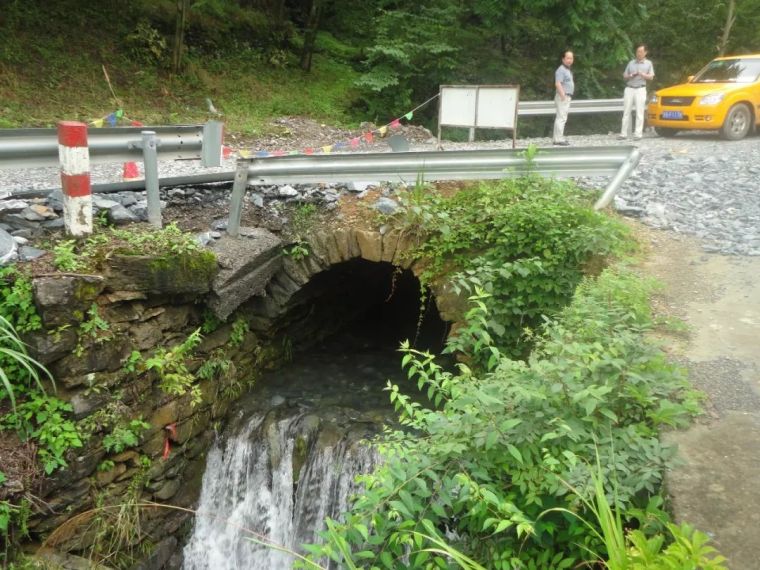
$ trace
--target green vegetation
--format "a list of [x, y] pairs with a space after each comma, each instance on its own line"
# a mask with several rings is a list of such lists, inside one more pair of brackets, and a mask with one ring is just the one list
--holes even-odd
[[19, 333], [41, 329], [41, 322], [34, 306], [30, 281], [13, 267], [0, 268], [0, 406], [8, 399], [11, 404], [11, 410], [0, 417], [0, 430], [15, 430], [21, 440], [34, 439], [38, 446], [37, 454], [45, 473], [49, 474], [58, 468], [66, 466], [65, 455], [70, 448], [81, 447], [81, 440], [73, 422], [66, 418], [66, 413], [71, 411], [71, 405], [46, 393], [42, 381], [43, 377], [49, 380], [53, 389], [52, 376], [44, 367], [28, 355], [25, 346], [19, 337]]
[[350, 568], [443, 568], [460, 567], [499, 569], [573, 568], [600, 563], [609, 568], [659, 569], [692, 562], [694, 567], [723, 568], [700, 532], [670, 524], [659, 495], [664, 474], [676, 451], [660, 441], [659, 430], [685, 426], [699, 411], [699, 395], [691, 389], [682, 370], [669, 362], [650, 336], [655, 326], [648, 300], [655, 284], [639, 277], [621, 261], [603, 270], [613, 256], [630, 251], [630, 238], [619, 224], [593, 211], [574, 185], [531, 178], [477, 185], [448, 198], [413, 190], [392, 222], [421, 241], [411, 255], [428, 263], [422, 280], [448, 279], [470, 295], [470, 309], [445, 350], [458, 356], [459, 363], [451, 370], [435, 356], [402, 345], [402, 363], [411, 382], [427, 397], [428, 406], [404, 393], [409, 390], [390, 383], [387, 387], [404, 429], [389, 429], [376, 443], [384, 459], [374, 473], [361, 477], [364, 488], [341, 523], [330, 521], [323, 545], [310, 547], [314, 563], [326, 557]]
[[[396, 384], [387, 386], [405, 429], [387, 432], [378, 444], [385, 460], [375, 473], [362, 478], [366, 489], [356, 501], [344, 524], [335, 523], [334, 528], [350, 550], [338, 548], [335, 540], [313, 550], [320, 555], [379, 568], [398, 568], [402, 558], [409, 554], [408, 568], [449, 567], [447, 562], [424, 551], [435, 546], [433, 539], [445, 542], [488, 568], [568, 568], [612, 556], [596, 529], [590, 502], [598, 491], [590, 465], [599, 457], [599, 480], [626, 528], [645, 527], [647, 498], [656, 496], [674, 450], [659, 441], [658, 429], [685, 425], [698, 410], [697, 399], [683, 376], [645, 336], [653, 325], [646, 300], [650, 286], [621, 266], [582, 281], [571, 304], [545, 323], [535, 335], [533, 351], [526, 360], [513, 360], [499, 350], [490, 337], [487, 303], [495, 300], [480, 289], [473, 297], [465, 332], [448, 347], [486, 364], [473, 368], [460, 362], [454, 372], [444, 369], [433, 356], [402, 346], [403, 362], [410, 378], [433, 404], [429, 409], [411, 400]], [[700, 536], [681, 534], [678, 540], [700, 542]], [[661, 534], [657, 528], [647, 539]]]
[[136, 419], [131, 420], [124, 425], [118, 426], [109, 434], [104, 437], [103, 442], [103, 446], [106, 451], [110, 453], [120, 453], [129, 448], [137, 446], [140, 442], [140, 434], [145, 430], [151, 427], [149, 423], [143, 421], [141, 417]]
[[[760, 18], [756, 0], [706, 1], [697, 8], [683, 0], [628, 2], [621, 0], [591, 0], [581, 4], [511, 0], [506, 4], [486, 0], [356, 1], [348, 0], [273, 1], [209, 0], [179, 3], [172, 0], [101, 1], [59, 0], [53, 4], [40, 0], [8, 0], [0, 24], [0, 127], [52, 125], [60, 119], [99, 120], [121, 107], [124, 111], [123, 125], [134, 119], [147, 124], [190, 123], [219, 117], [205, 102], [211, 98], [230, 132], [257, 135], [272, 133], [287, 137], [289, 128], [269, 122], [282, 115], [308, 116], [321, 122], [357, 126], [363, 119], [386, 123], [435, 95], [441, 83], [520, 84], [523, 99], [548, 99], [552, 93], [551, 73], [559, 63], [559, 52], [567, 47], [576, 51], [576, 81], [583, 98], [620, 96], [620, 74], [637, 41], [648, 41], [661, 86], [685, 77], [721, 50], [731, 53], [758, 51]], [[416, 121], [435, 121], [435, 103], [415, 113]], [[574, 124], [597, 123], [606, 119], [580, 118]], [[728, 20], [728, 4], [735, 4], [735, 20]], [[526, 122], [521, 132], [537, 130]]]
[[402, 197], [403, 210], [390, 221], [403, 233], [411, 234], [420, 244], [409, 254], [427, 265], [421, 277], [425, 284], [441, 278], [451, 281], [452, 273], [459, 272], [453, 279], [455, 289], [471, 292], [478, 286], [488, 293], [492, 300], [488, 302], [488, 330], [498, 346], [515, 355], [525, 354], [530, 347], [525, 329], [540, 325], [544, 316], [554, 314], [569, 301], [584, 272], [600, 266], [608, 256], [626, 251], [631, 247], [632, 241], [623, 225], [591, 209], [588, 195], [570, 183], [536, 177], [473, 185], [447, 197], [417, 187]]
[[191, 405], [195, 406], [202, 401], [202, 395], [194, 374], [190, 372], [187, 366], [187, 360], [201, 341], [200, 327], [181, 343], [169, 349], [162, 347], [157, 349], [150, 357], [143, 359], [138, 352], [134, 351], [130, 356], [125, 365], [126, 370], [139, 373], [153, 371], [159, 380], [159, 386], [166, 394], [178, 396], [191, 395]]
[[195, 268], [215, 264], [215, 259], [212, 253], [201, 247], [193, 234], [181, 231], [175, 224], [169, 224], [162, 229], [133, 225], [129, 229], [111, 228], [96, 228], [96, 232], [80, 241], [70, 240], [59, 241], [52, 247], [54, 255], [54, 264], [59, 271], [74, 272], [97, 271], [105, 261], [115, 255], [136, 256], [150, 256], [155, 258], [154, 263], [158, 269], [174, 264]]

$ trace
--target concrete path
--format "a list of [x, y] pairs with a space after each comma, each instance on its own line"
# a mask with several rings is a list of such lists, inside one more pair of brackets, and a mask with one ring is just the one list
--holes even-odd
[[673, 233], [643, 230], [651, 242], [651, 250], [644, 269], [664, 283], [665, 289], [656, 301], [661, 312], [682, 318], [689, 326], [689, 334], [668, 338], [668, 349], [674, 358], [685, 365], [695, 386], [708, 395], [707, 414], [688, 430], [666, 434], [666, 438], [677, 443], [684, 463], [670, 473], [667, 484], [676, 518], [690, 523], [712, 536], [716, 547], [729, 559], [728, 565], [731, 570], [760, 570], [760, 258], [707, 254], [700, 250], [698, 241]]

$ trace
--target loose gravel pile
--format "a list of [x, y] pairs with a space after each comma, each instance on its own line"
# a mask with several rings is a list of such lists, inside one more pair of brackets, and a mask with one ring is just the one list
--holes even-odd
[[[760, 135], [751, 136], [742, 141], [728, 142], [708, 133], [689, 133], [666, 139], [648, 133], [644, 139], [635, 143], [641, 150], [642, 160], [635, 172], [624, 184], [614, 202], [615, 208], [624, 215], [638, 218], [653, 227], [699, 236], [706, 251], [740, 255], [760, 255]], [[5, 248], [0, 256], [9, 259], [19, 255], [24, 259], [42, 254], [25, 244], [41, 231], [55, 230], [62, 226], [60, 215], [62, 204], [60, 190], [46, 199], [17, 199], [14, 193], [59, 187], [59, 172], [57, 168], [0, 170], [0, 231], [5, 233], [0, 242]], [[280, 203], [290, 201], [311, 201], [334, 207], [341, 193], [362, 191], [362, 186], [286, 185], [288, 186], [258, 188], [248, 193], [248, 200], [254, 207], [276, 209]], [[123, 192], [95, 197], [96, 214], [105, 215], [111, 223], [120, 224], [145, 220], [147, 215], [144, 192]], [[228, 200], [229, 192], [199, 188], [163, 190], [162, 195], [165, 204], [204, 207], [212, 200], [217, 207]], [[234, 170], [234, 156], [225, 160], [221, 169], [203, 169], [196, 161], [159, 162], [159, 175], [163, 177]], [[574, 148], [632, 144], [632, 141], [619, 141], [612, 135], [569, 137]], [[94, 165], [92, 172], [93, 183], [120, 181], [122, 165]], [[484, 148], [511, 148], [511, 141], [467, 143], [445, 143], [444, 150]], [[579, 180], [585, 186], [601, 190], [608, 181], [602, 177]], [[540, 147], [551, 145], [550, 139], [523, 139], [517, 142], [519, 147], [535, 144]], [[411, 150], [435, 150], [435, 140], [414, 143]], [[386, 209], [395, 207], [386, 190], [381, 206]], [[224, 229], [219, 220], [208, 219], [208, 229]], [[8, 255], [10, 237], [21, 248]], [[379, 144], [377, 150], [388, 150]]]

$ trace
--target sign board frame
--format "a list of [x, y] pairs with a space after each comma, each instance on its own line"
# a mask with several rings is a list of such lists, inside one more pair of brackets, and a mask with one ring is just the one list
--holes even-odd
[[440, 85], [439, 90], [438, 147], [441, 148], [441, 126], [465, 127], [470, 129], [470, 141], [474, 136], [474, 129], [479, 128], [512, 130], [512, 146], [516, 148], [516, 139], [520, 85]]

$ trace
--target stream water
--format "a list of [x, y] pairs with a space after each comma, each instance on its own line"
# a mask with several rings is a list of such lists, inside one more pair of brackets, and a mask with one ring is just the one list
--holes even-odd
[[350, 496], [357, 491], [356, 475], [370, 471], [377, 460], [376, 452], [363, 441], [375, 435], [394, 414], [386, 393], [382, 390], [387, 380], [402, 381], [399, 352], [383, 348], [367, 348], [357, 337], [345, 336], [301, 355], [287, 367], [260, 380], [255, 390], [237, 405], [232, 420], [209, 453], [194, 531], [184, 550], [184, 568], [188, 570], [262, 569], [281, 570], [292, 568], [293, 556], [250, 539], [256, 538], [302, 553], [301, 545], [317, 541], [326, 517], [336, 518], [347, 508]]
[[227, 425], [209, 453], [193, 532], [183, 551], [185, 570], [280, 570], [291, 569], [294, 558], [289, 551], [303, 552], [302, 546], [319, 540], [326, 516], [335, 519], [348, 509], [350, 497], [360, 490], [355, 481], [357, 475], [371, 471], [379, 457], [367, 442], [397, 417], [383, 388], [390, 379], [410, 394], [416, 393], [401, 368], [400, 340], [411, 339], [418, 348], [440, 352], [449, 328], [440, 318], [434, 303], [429, 300], [420, 318], [420, 284], [408, 270], [397, 276], [392, 265], [364, 262], [342, 265], [331, 278], [328, 272], [313, 281], [320, 293], [341, 291], [332, 304], [322, 301], [323, 319], [338, 321], [345, 315], [331, 315], [330, 310], [346, 312], [360, 300], [363, 308], [341, 333], [300, 354], [284, 368], [260, 378], [253, 391], [238, 402], [229, 415]]

